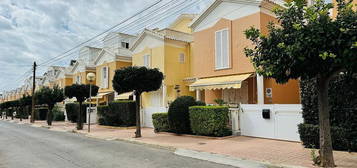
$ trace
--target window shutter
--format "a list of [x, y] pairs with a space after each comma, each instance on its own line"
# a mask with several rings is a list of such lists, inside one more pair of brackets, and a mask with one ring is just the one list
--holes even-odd
[[179, 56], [179, 61], [180, 63], [184, 63], [185, 61], [185, 57], [184, 53], [180, 53]]
[[217, 68], [221, 68], [222, 64], [222, 39], [221, 41], [222, 37], [222, 33], [223, 32], [220, 31], [216, 32], [215, 39], [215, 63], [216, 61], [215, 67]]
[[222, 67], [224, 68], [228, 68], [229, 66], [229, 49], [228, 34], [228, 30], [223, 30], [222, 33]]
[[106, 79], [105, 77], [105, 88], [108, 88], [109, 80], [109, 67], [108, 66], [104, 68], [106, 69], [105, 72], [106, 74], [105, 75]]
[[144, 66], [146, 67], [150, 67], [150, 55], [144, 55]]

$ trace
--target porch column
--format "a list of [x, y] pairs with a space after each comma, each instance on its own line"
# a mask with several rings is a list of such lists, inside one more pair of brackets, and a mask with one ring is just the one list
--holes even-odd
[[196, 90], [196, 101], [201, 101], [201, 99], [200, 90]]
[[256, 75], [257, 85], [257, 104], [264, 104], [264, 77], [258, 74]]
[[166, 99], [167, 95], [166, 97], [167, 92], [167, 88], [165, 84], [163, 84], [162, 87], [162, 107], [166, 107], [167, 106], [166, 101]]

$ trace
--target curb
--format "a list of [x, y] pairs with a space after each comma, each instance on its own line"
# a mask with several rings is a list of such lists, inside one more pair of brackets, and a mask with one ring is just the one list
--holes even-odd
[[230, 156], [219, 154], [205, 152], [201, 152], [192, 150], [182, 149], [178, 149], [173, 153], [180, 156], [188, 157], [196, 159], [208, 161], [220, 164], [244, 168], [305, 168], [305, 167], [286, 165], [277, 165], [266, 162], [262, 162], [244, 159], [232, 157]]

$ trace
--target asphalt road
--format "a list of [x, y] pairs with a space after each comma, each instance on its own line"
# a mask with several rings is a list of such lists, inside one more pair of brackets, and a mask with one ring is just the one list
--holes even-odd
[[118, 141], [110, 141], [95, 139], [72, 133], [51, 131], [44, 128], [38, 128], [32, 127], [26, 124], [18, 124], [5, 121], [0, 121], [0, 168], [113, 168], [158, 168], [156, 167], [179, 168], [189, 167], [196, 168], [227, 168], [230, 166], [221, 165], [205, 161], [188, 158], [176, 155], [171, 151], [149, 147], [147, 146]]

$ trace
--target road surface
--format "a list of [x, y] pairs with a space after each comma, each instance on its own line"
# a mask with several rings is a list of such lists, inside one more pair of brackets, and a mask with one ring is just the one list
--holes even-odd
[[7, 121], [0, 121], [0, 168], [120, 168], [161, 168], [165, 167], [170, 168], [227, 168], [230, 166], [221, 165], [210, 162], [188, 158], [176, 155], [172, 152], [167, 150], [154, 148], [147, 146], [118, 141], [111, 141], [89, 138], [82, 135], [72, 133], [51, 131], [44, 128], [36, 128], [26, 124], [21, 124], [11, 123]]

